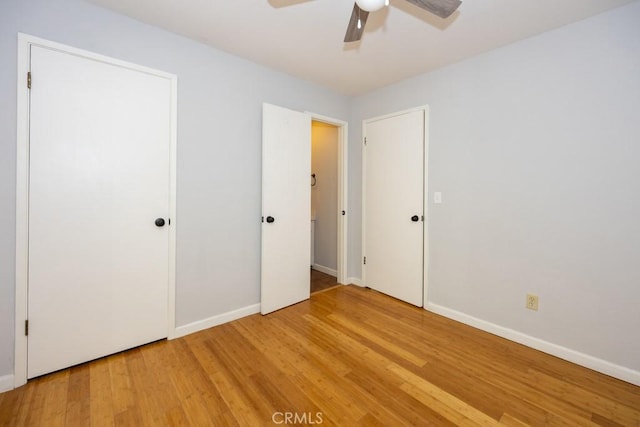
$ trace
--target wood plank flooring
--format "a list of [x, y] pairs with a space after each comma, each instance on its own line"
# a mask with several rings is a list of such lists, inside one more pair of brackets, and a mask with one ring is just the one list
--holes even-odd
[[310, 292], [313, 293], [319, 292], [337, 286], [338, 284], [336, 277], [330, 275], [313, 269], [311, 269], [310, 275], [310, 279], [311, 285]]
[[310, 300], [265, 316], [254, 315], [173, 341], [161, 341], [32, 380], [26, 386], [0, 395], [0, 425], [5, 426], [162, 426], [166, 425], [203, 426], [315, 425], [338, 426], [469, 425], [640, 426], [640, 388], [463, 325], [372, 291], [354, 286], [341, 286], [313, 295]]

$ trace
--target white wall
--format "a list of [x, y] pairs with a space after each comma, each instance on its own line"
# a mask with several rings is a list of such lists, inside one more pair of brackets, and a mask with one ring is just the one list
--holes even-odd
[[[443, 205], [429, 204], [430, 247], [428, 297], [430, 303], [630, 369], [630, 375], [640, 382], [640, 308], [640, 166], [640, 1], [629, 5], [356, 98], [352, 114], [352, 124], [364, 119], [425, 104], [430, 106], [429, 200], [435, 191], [443, 192]], [[361, 172], [360, 126], [351, 126], [350, 169], [350, 211], [359, 209], [361, 193], [358, 183]], [[358, 215], [350, 215], [350, 275], [359, 275], [360, 242]], [[540, 295], [539, 312], [524, 310], [526, 292]]]
[[[15, 219], [16, 35], [18, 31], [178, 74], [179, 83], [177, 321], [182, 325], [259, 302], [260, 181], [260, 119], [262, 101], [343, 119], [350, 118], [349, 175], [349, 277], [360, 277], [361, 149], [361, 120], [427, 103], [430, 107], [430, 191], [443, 191], [444, 204], [429, 206], [430, 250], [429, 301], [639, 371], [640, 341], [634, 338], [640, 326], [640, 262], [640, 198], [639, 183], [640, 123], [637, 116], [640, 94], [640, 2], [622, 8], [365, 95], [352, 101], [327, 90], [77, 0], [2, 0], [0, 7], [0, 377], [12, 373]], [[540, 295], [540, 310], [536, 313], [522, 309], [526, 291]]]
[[177, 324], [184, 325], [259, 302], [261, 170], [261, 105], [264, 101], [290, 108], [345, 119], [349, 116], [349, 99], [323, 88], [269, 69], [78, 0], [2, 0], [0, 9], [0, 377], [13, 373], [13, 353], [15, 256], [16, 57], [17, 53], [17, 32], [21, 32], [177, 74], [178, 80], [177, 301]]
[[316, 220], [315, 225], [314, 264], [321, 269], [337, 270], [337, 233], [338, 187], [337, 177], [338, 173], [338, 127], [325, 123], [312, 121], [312, 172], [316, 174], [316, 185], [311, 188], [312, 211], [315, 215]]

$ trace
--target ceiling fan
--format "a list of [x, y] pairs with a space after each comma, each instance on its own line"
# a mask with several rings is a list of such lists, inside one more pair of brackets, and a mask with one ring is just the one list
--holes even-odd
[[[344, 42], [352, 42], [360, 40], [364, 31], [364, 27], [370, 12], [374, 12], [389, 4], [389, 0], [355, 0], [355, 3], [345, 36]], [[461, 0], [405, 0], [410, 3], [436, 15], [442, 18], [448, 18], [461, 4]]]

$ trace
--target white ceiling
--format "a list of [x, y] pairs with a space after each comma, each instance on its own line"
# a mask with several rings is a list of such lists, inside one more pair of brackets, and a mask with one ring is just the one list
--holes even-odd
[[343, 44], [344, 33], [353, 7], [353, 0], [86, 0], [145, 22], [160, 27], [289, 74], [320, 84], [347, 95], [361, 94], [392, 83], [567, 24], [631, 2], [633, 0], [464, 0], [461, 6], [450, 18], [443, 20], [403, 0], [392, 0], [389, 8], [370, 14], [361, 42]]

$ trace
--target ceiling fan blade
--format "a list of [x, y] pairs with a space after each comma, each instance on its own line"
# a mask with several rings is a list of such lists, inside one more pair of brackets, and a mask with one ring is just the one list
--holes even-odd
[[[344, 40], [344, 42], [352, 42], [357, 41], [361, 39], [368, 16], [369, 12], [362, 10], [358, 5], [354, 3], [354, 7], [352, 13], [347, 29]], [[358, 20], [361, 23], [358, 27]]]
[[446, 18], [450, 16], [461, 4], [461, 0], [407, 0], [408, 2], [428, 11], [442, 18]]

